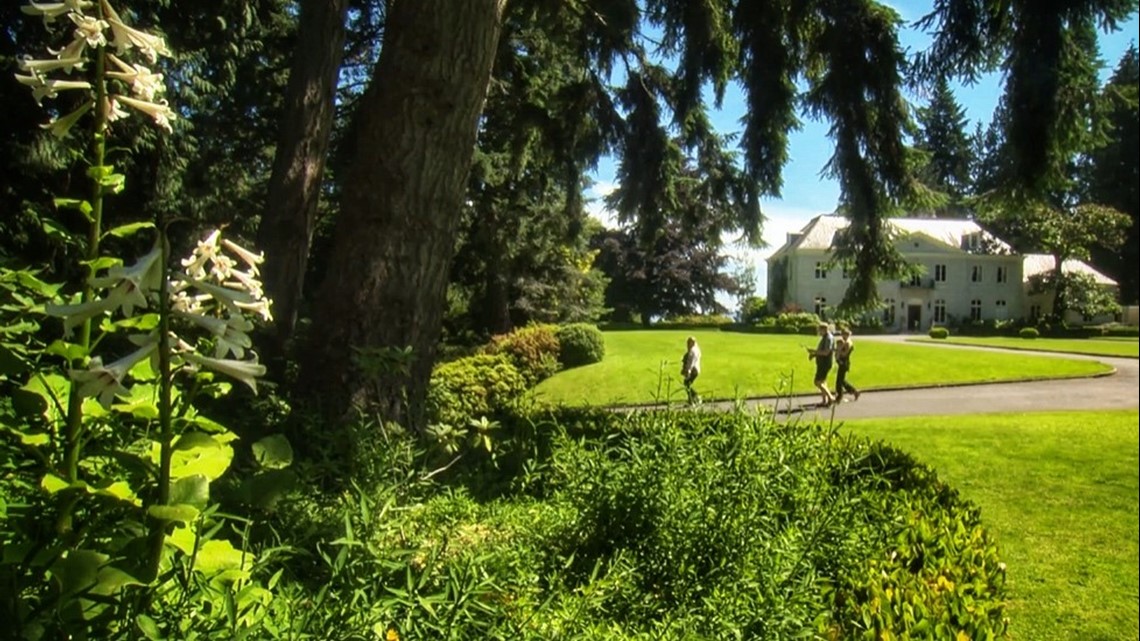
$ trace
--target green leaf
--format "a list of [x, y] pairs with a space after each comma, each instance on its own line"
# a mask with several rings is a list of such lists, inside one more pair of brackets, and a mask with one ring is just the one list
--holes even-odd
[[74, 209], [79, 211], [89, 222], [93, 220], [92, 217], [93, 207], [88, 201], [80, 199], [60, 198], [54, 198], [53, 203], [57, 209]]
[[152, 222], [137, 222], [116, 227], [109, 230], [104, 233], [104, 238], [108, 236], [113, 236], [119, 238], [126, 238], [142, 230], [156, 228]]
[[291, 470], [269, 470], [243, 480], [239, 490], [240, 497], [246, 504], [263, 509], [269, 508], [296, 486], [297, 476]]
[[52, 576], [59, 584], [63, 596], [72, 596], [91, 589], [96, 585], [100, 568], [104, 566], [110, 558], [106, 554], [84, 549], [68, 551], [65, 556], [54, 563], [51, 567], [50, 572]]
[[271, 435], [256, 442], [251, 446], [255, 460], [261, 467], [268, 469], [281, 469], [293, 464], [293, 451], [287, 438], [281, 435]]
[[[175, 444], [171, 464], [171, 479], [178, 479], [200, 475], [211, 481], [220, 477], [228, 468], [233, 456], [233, 449], [225, 443], [226, 433], [214, 436], [196, 432], [189, 432], [181, 436]], [[157, 464], [160, 449], [158, 443], [153, 443], [152, 448], [153, 461]]]
[[170, 502], [190, 505], [200, 508], [205, 508], [209, 500], [209, 480], [200, 474], [178, 479], [171, 485], [170, 494]]
[[196, 563], [194, 569], [208, 576], [212, 576], [227, 570], [239, 570], [248, 568], [253, 559], [253, 555], [234, 548], [230, 542], [225, 540], [210, 540], [201, 545], [196, 556]]
[[41, 416], [51, 423], [58, 423], [64, 419], [70, 390], [70, 381], [61, 375], [53, 373], [43, 375], [36, 375], [24, 386], [13, 392], [13, 408], [22, 416]]
[[150, 641], [163, 641], [163, 637], [157, 623], [150, 617], [144, 614], [139, 614], [135, 620], [136, 625], [146, 638]]
[[186, 555], [191, 555], [194, 551], [198, 538], [195, 532], [191, 527], [180, 526], [174, 528], [172, 532], [166, 537], [165, 542], [174, 547]]
[[128, 482], [124, 481], [116, 481], [105, 487], [92, 490], [93, 494], [112, 498], [137, 506], [141, 506], [141, 501], [133, 491]]
[[41, 480], [40, 487], [50, 494], [54, 494], [69, 488], [72, 487], [70, 483], [64, 479], [52, 473], [47, 473]]
[[193, 505], [179, 504], [175, 505], [153, 505], [148, 507], [147, 511], [149, 515], [159, 520], [187, 523], [193, 522], [201, 512]]
[[123, 401], [112, 405], [111, 409], [117, 412], [127, 414], [146, 420], [156, 420], [159, 416], [157, 390], [154, 385], [146, 384], [136, 384], [131, 387], [128, 395]]
[[83, 358], [87, 356], [89, 352], [82, 345], [71, 343], [61, 340], [55, 340], [45, 350], [46, 353], [60, 357], [68, 361], [75, 361]]

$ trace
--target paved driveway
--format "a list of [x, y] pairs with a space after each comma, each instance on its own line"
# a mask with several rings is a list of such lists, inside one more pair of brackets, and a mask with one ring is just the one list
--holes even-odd
[[[1140, 409], [1140, 360], [1044, 352], [1026, 352], [1047, 357], [1095, 360], [1111, 365], [1116, 371], [1110, 375], [1087, 378], [1014, 383], [997, 383], [886, 391], [868, 391], [856, 402], [846, 402], [830, 408], [815, 407], [819, 395], [803, 396], [782, 399], [766, 398], [749, 401], [750, 405], [762, 404], [775, 408], [780, 415], [803, 412], [828, 416], [833, 415], [838, 419], [919, 415], [943, 415], [997, 412], [1022, 412], [1056, 410]], [[860, 336], [861, 341], [883, 340], [892, 341], [906, 340], [907, 336]], [[981, 347], [954, 346], [923, 343], [942, 349], [973, 349], [993, 351], [1008, 351]]]

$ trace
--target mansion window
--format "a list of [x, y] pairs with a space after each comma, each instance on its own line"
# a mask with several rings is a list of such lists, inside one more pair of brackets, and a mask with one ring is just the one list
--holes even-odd
[[940, 323], [944, 324], [946, 321], [946, 301], [942, 299], [934, 300], [933, 315], [933, 323]]
[[982, 319], [982, 304], [980, 299], [973, 299], [970, 304], [970, 317], [971, 321], [980, 322]]
[[973, 265], [971, 269], [971, 281], [976, 283], [982, 281], [982, 265]]
[[895, 316], [896, 312], [895, 307], [895, 300], [889, 298], [884, 301], [885, 307], [883, 311], [883, 324], [887, 326], [893, 326], [895, 323]]
[[1007, 283], [1008, 274], [1007, 267], [1001, 266], [996, 267], [996, 282], [1001, 283]]
[[1006, 320], [1008, 317], [1008, 309], [1007, 304], [1005, 300], [997, 300], [995, 304], [996, 310], [995, 314], [995, 318], [999, 320]]
[[946, 273], [946, 264], [938, 264], [934, 266], [934, 278], [935, 282], [944, 282], [947, 280]]
[[823, 262], [816, 262], [815, 267], [815, 279], [827, 279], [827, 273], [826, 264]]
[[922, 283], [922, 279], [921, 274], [912, 274], [909, 280], [909, 285], [913, 287], [920, 287]]
[[1042, 312], [1042, 306], [1039, 304], [1035, 304], [1030, 306], [1029, 315], [1030, 319], [1035, 321], [1041, 318]]

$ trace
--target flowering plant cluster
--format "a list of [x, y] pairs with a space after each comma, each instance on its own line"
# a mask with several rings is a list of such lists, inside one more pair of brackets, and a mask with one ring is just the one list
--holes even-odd
[[[80, 91], [85, 93], [79, 105], [66, 114], [55, 118], [45, 126], [58, 136], [64, 136], [78, 120], [98, 106], [101, 122], [112, 122], [126, 116], [126, 107], [136, 110], [152, 118], [156, 124], [170, 132], [175, 115], [166, 100], [157, 97], [164, 91], [163, 76], [140, 64], [129, 62], [122, 59], [132, 52], [137, 52], [153, 65], [159, 56], [171, 56], [163, 38], [128, 26], [107, 0], [65, 0], [61, 2], [38, 3], [32, 2], [22, 8], [23, 13], [41, 16], [48, 26], [63, 16], [74, 25], [73, 40], [60, 50], [48, 49], [51, 57], [43, 59], [23, 58], [18, 65], [25, 74], [15, 76], [20, 83], [30, 87], [37, 102], [42, 103], [43, 98], [54, 98], [64, 91]], [[106, 83], [106, 78], [118, 81], [123, 86], [119, 92], [112, 91], [116, 86]], [[87, 71], [92, 62], [95, 69], [93, 78], [76, 75]], [[108, 45], [116, 52], [103, 55], [90, 55], [93, 51], [102, 54]]]
[[[196, 340], [184, 330], [171, 329], [168, 335], [171, 373], [207, 369], [234, 378], [256, 391], [256, 378], [265, 374], [265, 368], [250, 350], [252, 342], [248, 333], [254, 326], [249, 314], [266, 321], [271, 320], [270, 301], [265, 297], [259, 277], [259, 266], [264, 257], [222, 237], [221, 230], [214, 230], [180, 263], [184, 270], [172, 272], [163, 284], [162, 246], [160, 242], [131, 266], [111, 265], [104, 275], [89, 279], [89, 285], [95, 290], [105, 292], [103, 296], [71, 305], [49, 305], [44, 309], [48, 315], [63, 318], [66, 332], [89, 319], [118, 311], [127, 319], [133, 319], [137, 310], [158, 310], [159, 296], [165, 290], [171, 316], [187, 328], [201, 330], [204, 335]], [[129, 393], [123, 384], [132, 368], [150, 358], [151, 371], [161, 371], [158, 363], [161, 325], [153, 314], [151, 322], [132, 325], [152, 327], [148, 334], [132, 334], [128, 339], [137, 349], [117, 360], [106, 365], [99, 356], [92, 357], [86, 368], [69, 370], [70, 377], [79, 384], [80, 397], [96, 397], [105, 408], [109, 408], [115, 397]], [[201, 353], [202, 345], [212, 346], [212, 356]]]

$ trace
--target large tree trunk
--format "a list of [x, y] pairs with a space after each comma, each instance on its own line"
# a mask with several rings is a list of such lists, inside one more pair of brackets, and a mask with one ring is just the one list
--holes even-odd
[[284, 116], [268, 187], [267, 205], [258, 230], [258, 245], [268, 256], [264, 276], [265, 289], [273, 302], [275, 336], [278, 350], [292, 335], [295, 327], [316, 217], [334, 112], [335, 89], [343, 57], [347, 0], [302, 0], [297, 47], [286, 95]]
[[[368, 90], [361, 100], [354, 154], [350, 160], [326, 278], [317, 296], [312, 339], [302, 359], [301, 390], [319, 402], [323, 415], [337, 419], [354, 419], [356, 408], [368, 408], [380, 417], [420, 429], [423, 403], [441, 328], [449, 266], [454, 252], [463, 196], [477, 133], [477, 122], [489, 83], [505, 0], [416, 0], [391, 3], [386, 23], [385, 40]], [[409, 367], [384, 365], [385, 350], [412, 348]], [[358, 354], [372, 364], [361, 367]]]

